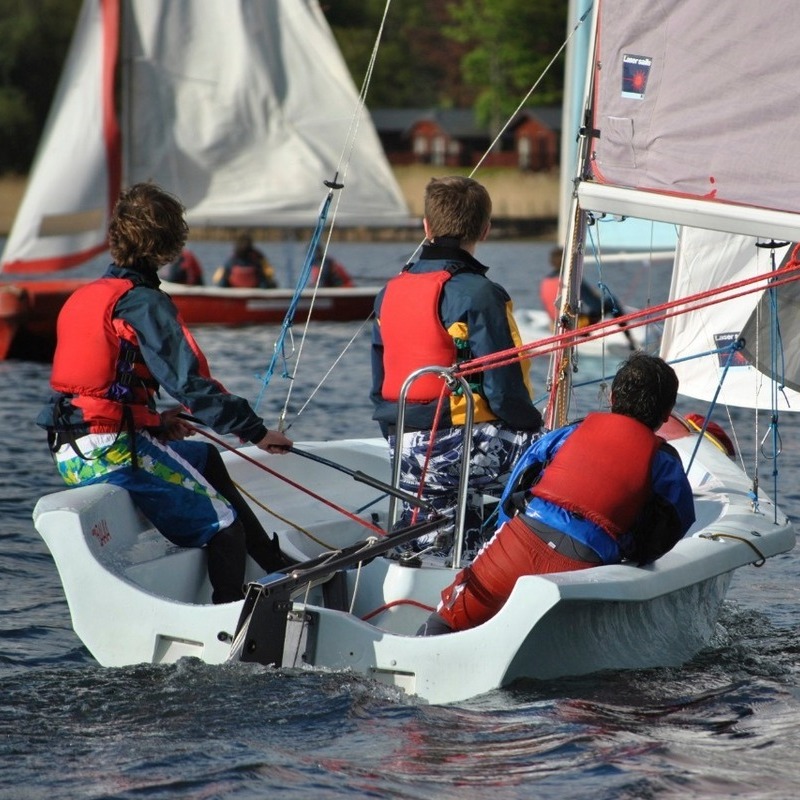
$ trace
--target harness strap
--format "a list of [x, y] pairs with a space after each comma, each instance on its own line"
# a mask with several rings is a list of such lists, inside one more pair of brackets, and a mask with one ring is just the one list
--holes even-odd
[[604, 563], [595, 551], [563, 532], [546, 525], [538, 520], [534, 520], [523, 513], [517, 516], [531, 532], [556, 552], [564, 556], [575, 560], [598, 565]]
[[62, 404], [67, 398], [65, 394], [56, 403], [54, 413], [54, 427], [49, 429], [47, 434], [48, 446], [54, 459], [57, 451], [64, 443], [68, 443], [79, 458], [85, 461], [97, 460], [109, 452], [117, 442], [124, 429], [128, 431], [130, 442], [131, 464], [133, 470], [138, 469], [138, 459], [136, 451], [136, 430], [132, 411], [129, 406], [123, 404], [123, 415], [113, 441], [105, 448], [94, 456], [89, 456], [83, 453], [77, 442], [76, 426], [65, 425], [59, 429], [59, 421], [63, 419]]

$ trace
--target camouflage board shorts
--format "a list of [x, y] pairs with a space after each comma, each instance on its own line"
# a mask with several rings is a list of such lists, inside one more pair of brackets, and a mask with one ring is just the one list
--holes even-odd
[[[433, 547], [439, 550], [451, 550], [453, 541], [453, 520], [458, 501], [463, 447], [463, 428], [456, 427], [437, 430], [429, 457], [431, 438], [430, 431], [417, 431], [404, 434], [399, 487], [409, 493], [416, 495], [424, 475], [423, 499], [430, 503], [437, 512], [450, 518], [451, 523], [440, 530], [423, 536], [414, 541], [413, 548], [417, 552]], [[517, 460], [539, 434], [529, 431], [516, 431], [492, 422], [481, 422], [474, 425], [470, 462], [469, 492], [465, 522], [465, 551], [475, 553], [491, 536], [494, 529], [491, 515], [484, 519], [483, 496], [499, 497]], [[430, 512], [418, 511], [414, 519], [414, 506], [404, 503], [395, 528], [406, 527], [413, 522], [421, 522], [434, 517]], [[395, 436], [389, 436], [389, 444], [393, 455], [396, 445]]]

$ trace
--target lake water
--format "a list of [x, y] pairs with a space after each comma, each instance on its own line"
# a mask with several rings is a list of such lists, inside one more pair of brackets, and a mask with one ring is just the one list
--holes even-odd
[[[440, 800], [535, 798], [795, 798], [800, 788], [800, 626], [798, 618], [799, 558], [797, 552], [769, 560], [763, 568], [745, 568], [736, 573], [713, 644], [684, 667], [605, 673], [577, 679], [526, 683], [454, 706], [430, 707], [351, 675], [274, 670], [252, 665], [209, 666], [190, 660], [166, 667], [99, 668], [74, 634], [56, 569], [30, 518], [39, 495], [61, 489], [42, 436], [32, 421], [47, 392], [48, 364], [0, 362], [1, 491], [0, 606], [0, 798], [129, 798], [238, 798], [405, 798]], [[291, 435], [298, 440], [377, 434], [369, 409], [369, 332], [358, 323], [313, 325], [305, 341], [290, 404]], [[198, 329], [197, 335], [218, 378], [233, 391], [255, 400], [277, 336], [277, 326], [231, 330]], [[548, 244], [499, 242], [484, 244], [477, 253], [521, 306], [535, 307], [537, 279], [546, 271]], [[337, 244], [330, 250], [364, 282], [381, 282], [397, 271], [413, 250], [408, 244]], [[777, 464], [781, 506], [795, 519], [800, 511], [798, 423], [785, 414], [780, 418], [783, 452]], [[604, 279], [622, 300], [637, 306], [658, 299], [667, 279], [633, 264]], [[736, 411], [737, 434], [749, 470], [759, 469], [763, 488], [772, 482], [773, 465], [753, 448], [766, 431], [763, 415], [758, 428]], [[263, 244], [286, 284], [302, 258], [302, 245]], [[282, 408], [289, 381], [277, 376], [270, 383], [261, 410], [269, 424]], [[193, 243], [208, 272], [226, 255], [226, 244]], [[351, 339], [337, 367], [299, 416], [297, 412]], [[296, 321], [295, 339], [299, 345], [303, 321]], [[470, 664], [452, 665], [454, 678]]]

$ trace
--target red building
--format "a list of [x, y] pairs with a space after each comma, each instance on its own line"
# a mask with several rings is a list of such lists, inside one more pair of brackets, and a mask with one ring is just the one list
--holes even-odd
[[[493, 138], [487, 126], [478, 124], [471, 109], [448, 109], [434, 110], [412, 109], [380, 109], [372, 112], [372, 118], [390, 163], [397, 165], [420, 163], [456, 167], [474, 166], [491, 145]], [[506, 129], [483, 163], [487, 166], [502, 166], [534, 171], [545, 171], [558, 167], [560, 151], [560, 133], [561, 111], [552, 107], [521, 110]]]

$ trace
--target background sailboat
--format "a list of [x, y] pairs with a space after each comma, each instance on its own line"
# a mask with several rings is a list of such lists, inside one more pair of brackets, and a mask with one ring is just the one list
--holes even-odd
[[[49, 358], [53, 351], [56, 315], [70, 293], [86, 279], [52, 278], [55, 272], [84, 264], [105, 251], [107, 220], [122, 187], [151, 179], [178, 196], [186, 206], [190, 227], [315, 227], [332, 179], [344, 185], [333, 194], [330, 215], [340, 226], [401, 226], [411, 223], [408, 208], [330, 30], [316, 0], [85, 0], [26, 191], [0, 261], [0, 273], [37, 273], [50, 281], [26, 280], [0, 286], [0, 357]], [[177, 307], [191, 324], [248, 324], [281, 321], [293, 300], [293, 290], [233, 290], [171, 286]], [[377, 286], [331, 290], [305, 289], [298, 308], [319, 320], [362, 320], [370, 313]]]
[[0, 263], [1, 271], [47, 272], [75, 265], [104, 250], [107, 218], [121, 186], [152, 179], [183, 200], [190, 226], [313, 226], [326, 191], [323, 182], [337, 177], [344, 183], [336, 218], [342, 224], [403, 224], [409, 213], [367, 113], [358, 117], [359, 97], [317, 0], [85, 0], [29, 183]]

